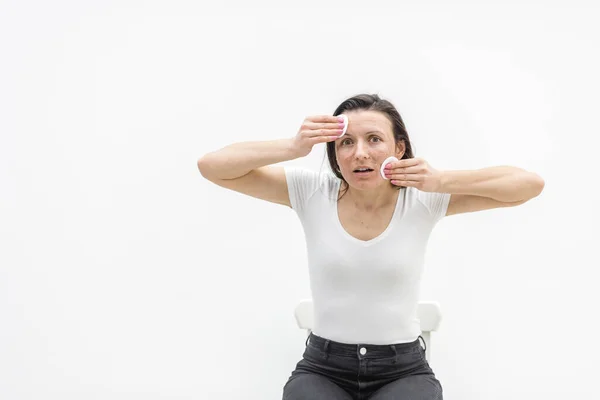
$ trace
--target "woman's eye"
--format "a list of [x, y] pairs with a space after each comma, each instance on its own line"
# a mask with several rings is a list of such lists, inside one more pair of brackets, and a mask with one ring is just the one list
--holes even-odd
[[[343, 145], [347, 145], [352, 143], [353, 142], [349, 139], [345, 139], [339, 144]], [[380, 142], [381, 140], [380, 138], [376, 136], [372, 136], [371, 138], [370, 136], [370, 140], [376, 139], [376, 142]]]

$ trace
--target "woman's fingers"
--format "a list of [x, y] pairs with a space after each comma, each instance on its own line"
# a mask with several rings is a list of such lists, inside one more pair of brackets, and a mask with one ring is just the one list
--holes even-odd
[[398, 168], [390, 169], [390, 173], [395, 174], [419, 174], [424, 172], [422, 167], [420, 166], [414, 166], [410, 167]]
[[337, 128], [335, 129], [324, 129], [310, 130], [304, 131], [304, 133], [305, 137], [312, 138], [327, 136], [335, 136], [336, 138], [340, 136], [343, 131], [342, 129]]
[[321, 115], [318, 115], [314, 116], [310, 116], [305, 120], [317, 123], [332, 123], [343, 122], [344, 120], [341, 116]]
[[385, 175], [391, 180], [410, 181], [419, 181], [423, 179], [424, 175], [422, 169], [419, 167], [411, 167], [407, 168], [398, 168], [391, 170], [385, 171]]
[[388, 179], [411, 180], [415, 177], [421, 175], [422, 171], [417, 167], [411, 167], [407, 168], [384, 169], [384, 173]]
[[343, 131], [343, 126], [341, 127], [336, 124], [313, 124], [309, 125], [305, 124], [301, 129], [302, 134], [309, 138], [325, 136], [335, 136], [339, 137]]
[[398, 175], [394, 175], [389, 179], [392, 181], [413, 182], [419, 182], [423, 180], [425, 178], [421, 175], [404, 175], [400, 174]]
[[314, 116], [306, 118], [301, 128], [308, 137], [323, 136], [339, 136], [343, 131], [344, 125], [343, 118], [334, 116], [324, 115]]
[[339, 138], [339, 134], [335, 136], [320, 136], [313, 138], [310, 139], [313, 140], [315, 144], [320, 143], [322, 143], [334, 141]]
[[303, 122], [297, 135], [298, 143], [306, 143], [307, 146], [311, 147], [319, 143], [330, 142], [339, 138], [343, 132], [344, 124], [344, 118], [328, 115], [308, 116]]
[[332, 136], [339, 137], [342, 133], [344, 129], [336, 127], [324, 128], [316, 128], [312, 129], [305, 127], [299, 132], [305, 137], [310, 139], [318, 137], [328, 136]]

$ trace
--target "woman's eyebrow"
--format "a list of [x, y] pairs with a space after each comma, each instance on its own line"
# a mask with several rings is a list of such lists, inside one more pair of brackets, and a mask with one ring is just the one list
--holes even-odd
[[[361, 135], [366, 135], [374, 133], [382, 135], [383, 134], [382, 132], [377, 130], [372, 130], [374, 131], [369, 131]], [[347, 131], [345, 135], [351, 136], [351, 137], [355, 136], [355, 135]]]

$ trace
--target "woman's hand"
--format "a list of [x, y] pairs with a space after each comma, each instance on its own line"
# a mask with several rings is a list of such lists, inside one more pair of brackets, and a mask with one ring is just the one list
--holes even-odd
[[293, 148], [301, 157], [309, 154], [315, 144], [333, 141], [337, 139], [342, 134], [344, 125], [343, 118], [338, 116], [323, 115], [319, 116], [311, 116], [306, 118], [301, 126], [299, 131], [293, 139]]
[[410, 159], [404, 159], [388, 163], [384, 169], [384, 174], [390, 179], [392, 184], [399, 186], [414, 187], [422, 191], [429, 192], [436, 192], [440, 190], [442, 185], [441, 180], [441, 172], [431, 167], [424, 159], [418, 158], [412, 158]]

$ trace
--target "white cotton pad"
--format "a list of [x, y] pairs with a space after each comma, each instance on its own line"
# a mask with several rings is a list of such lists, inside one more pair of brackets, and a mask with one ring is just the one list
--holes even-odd
[[384, 171], [385, 166], [390, 162], [394, 161], [398, 161], [398, 159], [396, 157], [392, 156], [390, 157], [388, 157], [382, 164], [380, 169], [380, 173], [383, 178], [383, 179], [387, 180], [389, 179], [385, 176]]
[[338, 116], [341, 116], [344, 120], [344, 126], [343, 131], [339, 137], [343, 136], [346, 132], [348, 127], [348, 119], [346, 115], [345, 114], [341, 114]]

